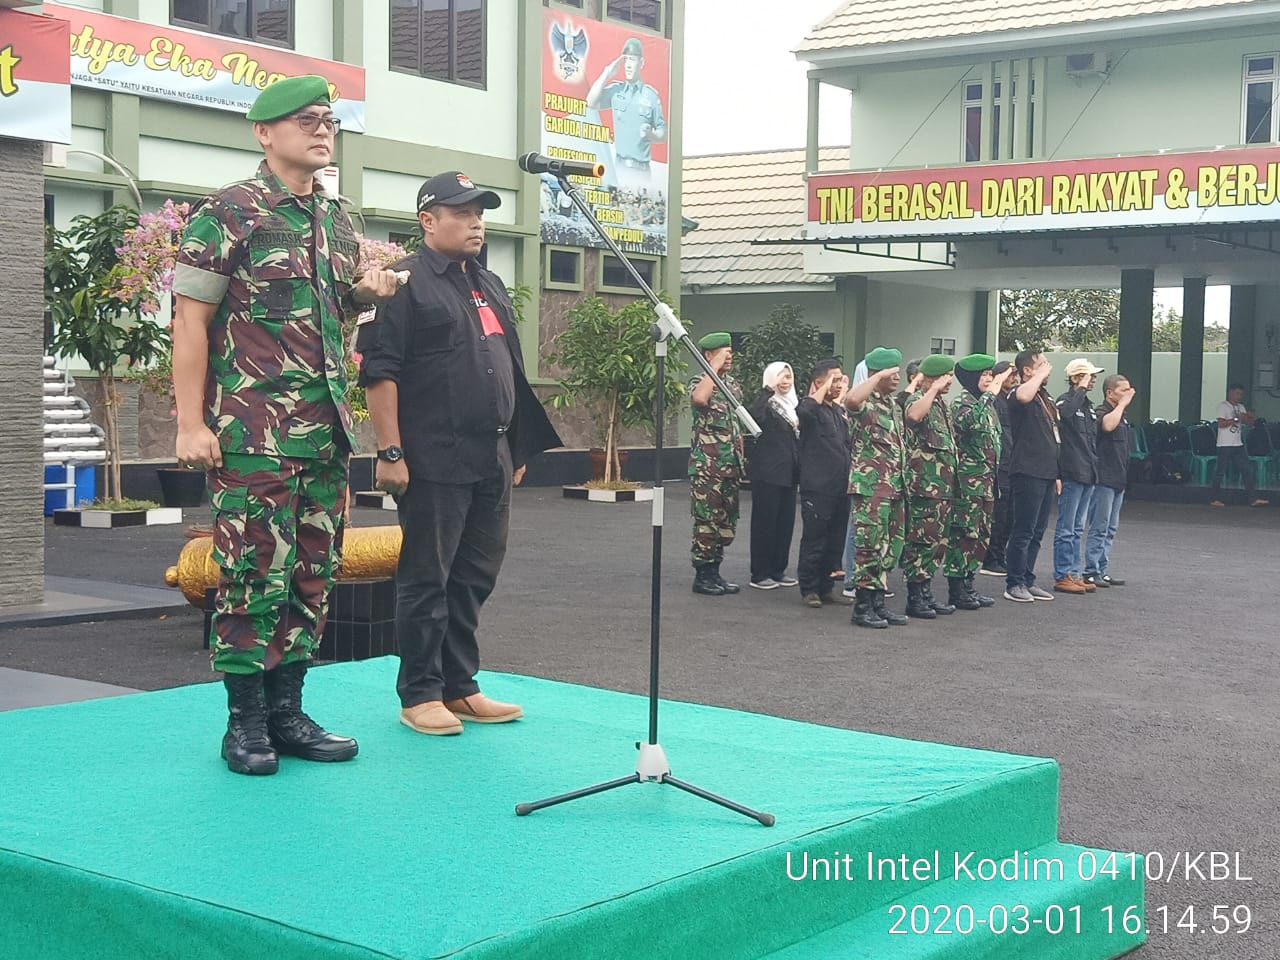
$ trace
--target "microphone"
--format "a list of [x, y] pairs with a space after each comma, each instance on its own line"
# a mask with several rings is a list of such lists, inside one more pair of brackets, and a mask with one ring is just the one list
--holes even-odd
[[602, 177], [605, 172], [604, 164], [586, 161], [551, 158], [531, 151], [519, 157], [517, 162], [519, 167], [526, 172], [533, 174], [549, 173], [557, 177], [572, 176], [572, 175], [596, 178]]

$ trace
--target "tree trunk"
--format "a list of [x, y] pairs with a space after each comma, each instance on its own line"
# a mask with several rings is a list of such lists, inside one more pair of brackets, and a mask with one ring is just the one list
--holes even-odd
[[608, 424], [605, 449], [606, 459], [604, 481], [609, 483], [619, 479], [620, 469], [617, 468], [618, 398], [617, 390], [610, 391], [608, 411]]
[[104, 428], [106, 435], [108, 457], [105, 472], [105, 499], [110, 500], [120, 499], [121, 493], [119, 420], [119, 408], [120, 402], [112, 370], [108, 368], [99, 372], [99, 378], [106, 415]]

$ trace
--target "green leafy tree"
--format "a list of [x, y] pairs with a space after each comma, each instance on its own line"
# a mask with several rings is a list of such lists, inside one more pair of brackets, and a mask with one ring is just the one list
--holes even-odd
[[1082, 350], [1104, 348], [1108, 344], [1114, 345], [1119, 331], [1119, 310], [1120, 296], [1118, 290], [1003, 290], [1000, 297], [999, 350], [1011, 352], [1029, 348]]
[[[1156, 316], [1153, 323], [1153, 351], [1181, 352], [1182, 344], [1183, 317], [1173, 308], [1169, 308], [1163, 313]], [[1202, 348], [1204, 352], [1223, 352], [1228, 348], [1229, 328], [1216, 324], [1207, 324], [1204, 328], [1204, 337]]]
[[[625, 426], [644, 426], [655, 430], [655, 404], [658, 388], [654, 345], [649, 332], [654, 319], [652, 307], [645, 299], [634, 300], [614, 313], [598, 296], [581, 301], [568, 312], [566, 329], [555, 339], [549, 360], [567, 371], [559, 381], [561, 392], [550, 397], [552, 407], [559, 410], [586, 403], [606, 453], [605, 483], [611, 483], [622, 479], [618, 453], [620, 431]], [[674, 348], [667, 357], [664, 401], [668, 410], [675, 410], [686, 392], [682, 376], [687, 366]]]
[[110, 501], [121, 497], [119, 417], [120, 400], [115, 372], [119, 364], [148, 366], [169, 353], [169, 330], [141, 313], [151, 294], [144, 289], [126, 297], [120, 294], [124, 270], [118, 252], [127, 230], [138, 226], [138, 211], [117, 205], [96, 216], [78, 215], [64, 232], [47, 226], [44, 275], [45, 301], [53, 322], [52, 352], [61, 357], [80, 356], [99, 379], [106, 420], [103, 426], [108, 448], [105, 495]]
[[791, 365], [796, 382], [796, 389], [802, 396], [806, 391], [806, 384], [815, 364], [830, 354], [822, 342], [820, 329], [803, 321], [803, 308], [796, 305], [782, 304], [773, 308], [768, 318], [749, 331], [741, 349], [735, 354], [733, 375], [742, 385], [748, 397], [760, 389], [764, 368], [770, 363], [780, 360]]

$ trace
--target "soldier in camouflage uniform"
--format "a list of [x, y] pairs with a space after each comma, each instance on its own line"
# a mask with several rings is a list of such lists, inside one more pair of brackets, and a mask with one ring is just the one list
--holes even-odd
[[319, 761], [346, 761], [357, 753], [356, 741], [326, 732], [300, 710], [305, 667], [323, 629], [336, 566], [347, 493], [347, 459], [355, 444], [347, 401], [341, 317], [392, 296], [396, 275], [376, 270], [357, 280], [358, 239], [346, 212], [313, 176], [331, 161], [336, 127], [327, 80], [313, 76], [283, 79], [264, 90], [247, 116], [266, 155], [254, 178], [223, 188], [197, 204], [181, 243], [176, 266], [173, 365], [178, 424], [177, 458], [187, 468], [207, 470], [214, 520], [214, 555], [220, 567], [211, 638], [213, 668], [224, 672], [230, 717], [221, 752], [231, 771], [250, 774], [276, 773], [279, 752]]
[[984, 354], [972, 354], [957, 362], [955, 373], [965, 392], [953, 402], [952, 423], [957, 454], [957, 495], [952, 508], [950, 540], [943, 567], [949, 586], [948, 602], [960, 609], [974, 610], [995, 605], [995, 599], [976, 593], [973, 580], [986, 554], [994, 508], [996, 471], [1000, 453], [1001, 429], [994, 403], [1010, 373], [1011, 367], [999, 376], [993, 376], [994, 358]]
[[851, 513], [856, 545], [854, 566], [850, 572], [856, 592], [852, 621], [857, 626], [876, 628], [907, 624], [907, 618], [886, 609], [887, 574], [897, 565], [903, 548], [905, 469], [902, 414], [895, 395], [900, 383], [901, 352], [895, 349], [879, 347], [865, 357], [868, 378], [850, 390], [846, 396], [853, 445], [849, 488], [852, 502]]
[[953, 614], [956, 607], [938, 602], [932, 594], [931, 580], [943, 558], [949, 533], [951, 506], [955, 495], [956, 453], [949, 412], [942, 399], [951, 384], [954, 359], [941, 355], [931, 355], [920, 362], [921, 383], [905, 404], [904, 415], [907, 461], [908, 518], [902, 565], [908, 588], [907, 614], [911, 617], [933, 620], [938, 614]]
[[[717, 392], [713, 379], [699, 375], [690, 382], [693, 418], [689, 469], [691, 508], [693, 523], [691, 558], [696, 572], [692, 592], [712, 596], [739, 593], [739, 585], [723, 580], [719, 571], [725, 548], [734, 541], [739, 513], [739, 491], [743, 470], [743, 449], [741, 429], [729, 400]], [[729, 333], [712, 333], [703, 337], [698, 344], [712, 368], [739, 401], [741, 396], [740, 388], [728, 374], [732, 367], [731, 339]]]

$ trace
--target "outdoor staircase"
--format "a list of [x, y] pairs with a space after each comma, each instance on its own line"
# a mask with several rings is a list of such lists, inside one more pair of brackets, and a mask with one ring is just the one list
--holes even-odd
[[46, 493], [53, 491], [61, 492], [65, 498], [63, 505], [69, 508], [76, 506], [77, 475], [80, 471], [93, 469], [95, 465], [107, 461], [104, 431], [92, 422], [90, 408], [86, 400], [71, 393], [76, 383], [67, 371], [58, 369], [54, 357], [45, 356], [43, 362], [43, 458], [45, 466], [65, 466], [61, 479], [46, 479], [43, 485]]

